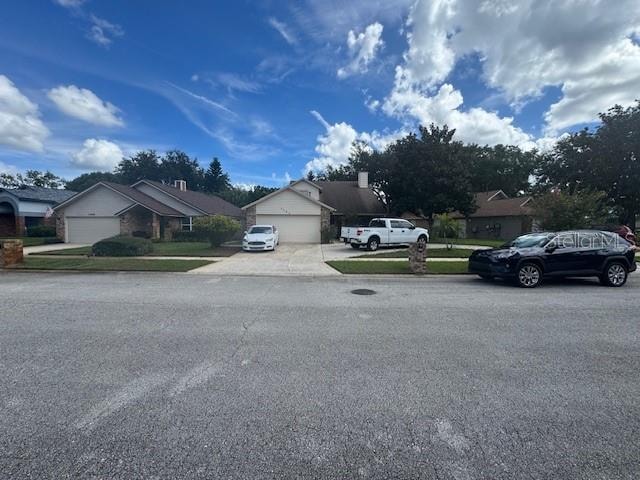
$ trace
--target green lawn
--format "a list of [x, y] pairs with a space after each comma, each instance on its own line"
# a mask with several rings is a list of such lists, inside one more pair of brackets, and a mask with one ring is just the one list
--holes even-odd
[[56, 238], [42, 237], [21, 237], [17, 238], [0, 238], [0, 240], [17, 239], [22, 240], [24, 247], [44, 245], [48, 242], [51, 243], [60, 243]]
[[[208, 242], [159, 242], [153, 244], [153, 251], [146, 256], [183, 256], [206, 257], [229, 257], [241, 250], [239, 247], [224, 247], [212, 248]], [[91, 246], [46, 252], [42, 252], [38, 254], [31, 255], [53, 255], [57, 256], [80, 255], [89, 255], [91, 251]]]
[[[460, 249], [455, 248], [450, 250], [443, 248], [428, 248], [427, 253], [427, 258], [468, 258], [474, 250]], [[392, 251], [388, 252], [382, 251], [378, 253], [361, 255], [354, 258], [408, 258], [408, 249], [397, 251]]]
[[494, 247], [499, 247], [503, 245], [507, 241], [499, 239], [480, 239], [468, 238], [450, 239], [436, 238], [434, 237], [429, 240], [430, 243], [444, 243], [451, 242], [455, 245], [472, 245]]
[[209, 264], [214, 262], [203, 260], [163, 260], [120, 258], [39, 258], [30, 256], [25, 258], [24, 263], [14, 268], [20, 269], [53, 270], [94, 271], [148, 271], [171, 272], [183, 272]]
[[[410, 270], [408, 261], [357, 261], [341, 260], [325, 262], [330, 266], [342, 273], [347, 274], [411, 274], [414, 273]], [[435, 261], [427, 263], [427, 268], [428, 274], [463, 274], [467, 273], [468, 261], [448, 262], [441, 262]]]

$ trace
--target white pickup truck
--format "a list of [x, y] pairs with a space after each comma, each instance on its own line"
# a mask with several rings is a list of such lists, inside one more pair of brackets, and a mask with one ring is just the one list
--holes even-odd
[[358, 249], [362, 246], [366, 246], [368, 250], [373, 251], [377, 250], [379, 246], [399, 245], [408, 244], [421, 241], [428, 242], [429, 238], [429, 233], [427, 229], [422, 228], [418, 228], [409, 222], [403, 219], [391, 218], [376, 218], [371, 220], [368, 226], [354, 227], [342, 227], [341, 232], [341, 240], [346, 243], [350, 244], [352, 248]]

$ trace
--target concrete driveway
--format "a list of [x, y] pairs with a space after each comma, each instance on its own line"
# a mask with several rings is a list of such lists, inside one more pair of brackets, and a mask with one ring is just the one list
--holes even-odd
[[322, 248], [320, 244], [282, 244], [277, 247], [275, 252], [241, 252], [217, 262], [191, 271], [190, 273], [215, 274], [222, 275], [264, 275], [287, 276], [291, 275], [298, 276], [336, 276], [341, 274], [325, 264]]

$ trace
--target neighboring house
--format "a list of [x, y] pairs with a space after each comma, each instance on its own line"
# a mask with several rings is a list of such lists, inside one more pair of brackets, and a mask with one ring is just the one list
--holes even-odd
[[357, 181], [321, 181], [313, 182], [303, 179], [292, 182], [287, 186], [243, 207], [246, 213], [247, 226], [258, 224], [272, 224], [278, 228], [281, 242], [304, 243], [318, 243], [328, 240], [330, 236], [335, 236], [343, 224], [354, 222], [367, 222], [372, 218], [386, 215], [386, 209], [368, 184], [368, 173], [360, 172]]
[[243, 213], [241, 209], [216, 196], [187, 190], [186, 182], [178, 181], [172, 186], [149, 180], [141, 180], [130, 186], [107, 182], [100, 182], [59, 204], [55, 209], [57, 219], [56, 224], [58, 237], [68, 243], [94, 243], [99, 240], [120, 234], [138, 235], [156, 239], [171, 239], [174, 231], [192, 231], [194, 217], [209, 216], [220, 214], [242, 221]]
[[55, 206], [73, 196], [76, 192], [60, 189], [27, 186], [13, 189], [0, 188], [0, 237], [15, 236], [24, 236], [30, 227], [45, 224], [54, 225], [54, 219], [46, 213]]
[[461, 236], [475, 238], [495, 238], [508, 240], [533, 230], [532, 210], [527, 206], [532, 199], [531, 197], [522, 197], [510, 198], [501, 190], [475, 193], [475, 201], [478, 208], [472, 215], [465, 216], [458, 212], [451, 213], [451, 217], [459, 220], [461, 224]]

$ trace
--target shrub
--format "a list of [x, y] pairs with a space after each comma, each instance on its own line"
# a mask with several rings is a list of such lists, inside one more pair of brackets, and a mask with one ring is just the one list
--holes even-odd
[[133, 231], [132, 234], [133, 237], [143, 238], [147, 238], [147, 239], [151, 238], [151, 234], [149, 233], [150, 232], [137, 230], [138, 231]]
[[193, 220], [193, 224], [195, 232], [202, 233], [207, 239], [213, 247], [217, 247], [226, 241], [230, 241], [241, 228], [240, 224], [238, 221], [222, 215], [215, 215], [208, 217], [199, 217]]
[[56, 229], [54, 226], [40, 225], [34, 225], [36, 226], [27, 227], [27, 237], [56, 237]]
[[103, 239], [92, 246], [92, 254], [96, 256], [114, 256], [118, 257], [125, 256], [140, 256], [149, 253], [153, 250], [153, 245], [150, 240], [136, 237], [126, 236], [116, 236], [111, 238]]
[[177, 242], [197, 242], [208, 241], [207, 236], [203, 232], [189, 231], [177, 231], [172, 233], [172, 241]]

